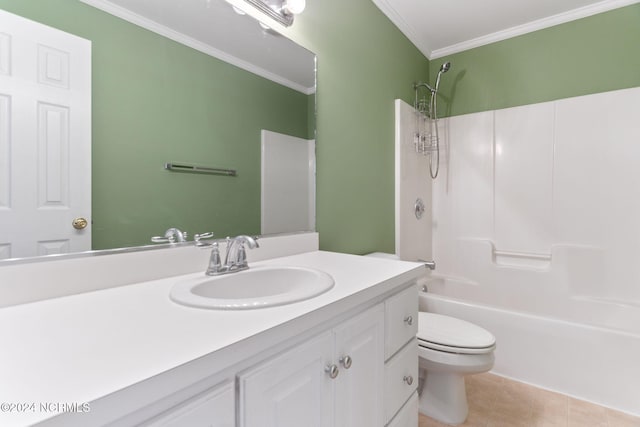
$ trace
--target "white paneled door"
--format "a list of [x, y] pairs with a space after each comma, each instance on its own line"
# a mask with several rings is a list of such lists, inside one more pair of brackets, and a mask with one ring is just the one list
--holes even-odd
[[0, 259], [82, 251], [91, 249], [91, 45], [89, 41], [0, 10]]
[[262, 129], [261, 136], [261, 234], [272, 234], [305, 231], [311, 231], [315, 229], [315, 140], [307, 140], [292, 136], [269, 131]]

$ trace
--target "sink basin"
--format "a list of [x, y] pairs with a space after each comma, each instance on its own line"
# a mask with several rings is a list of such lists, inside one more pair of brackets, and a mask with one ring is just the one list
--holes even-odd
[[171, 291], [170, 296], [173, 301], [183, 305], [195, 307], [226, 310], [235, 310], [254, 309], [288, 304], [308, 299], [324, 293], [334, 286], [334, 279], [325, 272], [301, 267], [253, 267], [247, 270], [218, 276], [208, 276], [189, 279], [176, 283]]

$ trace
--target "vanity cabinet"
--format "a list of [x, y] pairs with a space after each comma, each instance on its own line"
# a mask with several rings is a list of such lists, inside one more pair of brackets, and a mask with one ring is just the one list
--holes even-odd
[[417, 406], [414, 401], [417, 395], [418, 369], [417, 343], [416, 339], [418, 312], [417, 287], [411, 286], [370, 309], [290, 350], [239, 375], [239, 427], [286, 427], [311, 426], [315, 427], [336, 426], [352, 427], [391, 426], [417, 426]]
[[418, 396], [417, 391], [414, 391], [409, 400], [405, 404], [397, 415], [393, 419], [388, 425], [387, 427], [399, 427], [418, 426], [419, 421], [418, 416], [419, 411], [418, 406]]
[[412, 286], [392, 296], [385, 301], [385, 361], [384, 400], [384, 425], [393, 426], [417, 426], [417, 421], [410, 417], [413, 405], [409, 402], [413, 394], [417, 395], [418, 371], [418, 349], [416, 337], [418, 329], [418, 307], [417, 286]]
[[416, 342], [418, 297], [414, 279], [387, 285], [386, 289], [374, 295], [361, 294], [355, 303], [341, 305], [340, 300], [332, 307], [323, 306], [316, 312], [311, 311], [284, 324], [290, 329], [285, 333], [273, 327], [254, 337], [256, 342], [249, 344], [241, 342], [221, 349], [219, 354], [213, 354], [197, 359], [105, 397], [96, 403], [89, 414], [64, 413], [43, 422], [46, 426], [83, 427], [94, 425], [164, 427], [194, 426], [215, 427], [417, 427], [417, 411], [416, 398], [418, 362]]
[[384, 340], [384, 306], [380, 304], [336, 327], [239, 375], [239, 427], [291, 427], [306, 426], [323, 427], [333, 426], [366, 427], [383, 425]]

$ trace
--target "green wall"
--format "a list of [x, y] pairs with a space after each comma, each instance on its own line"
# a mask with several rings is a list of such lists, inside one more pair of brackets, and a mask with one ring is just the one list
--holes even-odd
[[317, 54], [318, 80], [317, 107], [317, 229], [320, 234], [320, 249], [361, 254], [374, 251], [394, 252], [394, 99], [400, 98], [412, 103], [413, 93], [412, 82], [428, 77], [428, 61], [378, 9], [371, 0], [309, 0], [303, 14], [298, 16], [293, 26], [283, 32], [299, 43]]
[[[300, 123], [314, 120], [306, 118], [307, 108], [299, 108], [299, 94], [246, 73], [234, 85], [218, 83], [217, 75], [238, 75], [232, 67], [112, 17], [75, 0], [0, 0], [1, 8], [62, 29], [93, 41], [94, 92], [93, 115], [94, 159], [93, 163], [94, 247], [99, 248], [147, 243], [146, 239], [173, 224], [193, 232], [212, 230], [219, 234], [259, 233], [259, 156], [257, 132], [262, 127], [289, 134], [312, 137], [313, 131], [289, 128], [291, 115], [301, 114]], [[428, 61], [369, 0], [313, 0], [291, 29], [276, 28], [318, 55], [317, 130], [317, 223], [322, 249], [356, 253], [394, 250], [394, 98], [412, 99], [412, 82], [428, 76]], [[212, 177], [166, 173], [160, 168], [165, 161], [187, 161], [195, 158], [208, 165], [239, 168], [239, 178]], [[287, 104], [274, 109], [273, 96], [288, 98]], [[138, 83], [134, 88], [122, 89], [122, 81], [132, 79]], [[253, 124], [258, 111], [268, 111], [270, 116]], [[143, 129], [139, 122], [158, 122], [159, 126]], [[250, 98], [237, 88], [249, 87], [248, 93], [262, 93]], [[212, 104], [211, 99], [224, 99], [224, 108]], [[220, 140], [229, 142], [221, 149], [214, 144]], [[189, 207], [176, 215], [176, 206]], [[200, 71], [193, 71], [193, 64], [200, 65]]]
[[440, 116], [457, 115], [529, 104], [613, 90], [640, 86], [640, 3], [607, 12], [441, 58], [431, 61], [431, 82], [435, 79], [441, 63], [451, 60], [452, 66], [450, 71], [442, 77], [439, 104]]
[[[289, 29], [276, 28], [318, 55], [317, 123], [317, 225], [322, 249], [354, 253], [394, 250], [394, 147], [393, 100], [399, 97], [411, 103], [413, 95], [412, 83], [430, 74], [433, 81], [441, 63], [450, 59], [454, 67], [442, 79], [439, 107], [447, 116], [526, 104], [640, 85], [640, 5], [634, 5], [435, 60], [431, 64], [369, 0], [315, 0], [307, 2], [307, 9]], [[192, 118], [202, 131], [184, 131], [167, 122], [161, 129], [139, 135], [126, 131], [143, 111], [159, 101], [153, 96], [148, 102], [118, 89], [116, 77], [96, 86], [95, 96], [110, 97], [104, 113], [94, 103], [94, 138], [113, 130], [112, 122], [117, 119], [121, 131], [111, 143], [118, 147], [113, 153], [125, 151], [150, 169], [170, 157], [175, 161], [183, 150], [170, 142], [177, 140], [184, 144], [200, 140], [208, 132], [217, 132], [219, 125], [228, 124], [219, 134], [220, 138], [234, 141], [234, 145], [215, 155], [226, 156], [220, 166], [235, 166], [245, 158], [249, 148], [242, 144], [247, 114], [235, 117], [232, 89], [215, 86], [215, 80], [204, 74], [192, 76], [199, 83], [185, 94], [177, 90], [167, 95], [181, 99], [164, 105], [162, 113], [179, 114], [187, 105], [205, 103], [206, 94], [229, 97], [229, 111], [202, 110]], [[27, 12], [37, 19], [44, 16], [66, 30], [94, 40], [94, 49], [112, 46], [94, 59], [94, 67], [109, 64], [122, 65], [149, 45], [177, 68], [182, 60], [208, 63], [212, 70], [216, 61], [167, 41], [153, 41], [151, 35], [70, 0], [0, 0], [0, 7]], [[168, 175], [158, 171], [149, 181], [138, 183], [119, 176], [117, 180], [103, 180], [94, 186], [97, 208], [105, 209], [105, 214], [96, 213], [96, 231], [123, 207], [132, 209], [129, 222], [115, 221], [109, 233], [163, 216], [174, 225], [188, 221], [208, 229], [209, 219], [225, 210], [227, 205], [216, 200], [205, 213], [192, 208], [186, 215], [170, 216], [172, 205], [192, 203], [194, 194], [212, 194], [212, 188], [193, 190], [197, 177]], [[121, 71], [132, 74], [143, 86], [151, 74], [165, 84], [165, 70], [152, 69], [140, 61], [138, 69]], [[230, 186], [229, 197], [239, 196], [242, 209], [235, 214], [252, 210], [259, 212], [258, 198], [240, 195]], [[115, 42], [129, 41], [131, 33], [147, 35], [127, 53], [112, 52]], [[106, 175], [105, 168], [113, 168], [106, 145], [94, 162], [94, 173]], [[257, 180], [259, 158], [250, 157], [246, 179]], [[229, 233], [253, 231], [235, 225], [234, 219], [228, 219]], [[191, 190], [186, 193], [168, 191], [169, 186], [178, 182]], [[117, 167], [125, 172], [134, 165], [132, 158]], [[154, 224], [144, 235], [156, 233], [161, 224]], [[133, 106], [121, 113], [123, 99]], [[254, 97], [256, 110], [265, 107]], [[255, 226], [259, 227], [259, 218], [254, 216]], [[240, 177], [234, 184], [240, 186], [243, 181]], [[216, 70], [226, 67], [217, 63]]]
[[[307, 110], [313, 98], [269, 81], [128, 23], [75, 0], [0, 0], [0, 8], [69, 32], [92, 41], [93, 92], [92, 97], [93, 130], [92, 147], [93, 247], [97, 249], [148, 244], [150, 236], [162, 234], [167, 227], [174, 226], [192, 232], [214, 231], [219, 237], [244, 233], [257, 235], [260, 231], [260, 132], [262, 128], [302, 137], [310, 135]], [[162, 168], [166, 161], [186, 162], [238, 170], [238, 177], [230, 177], [167, 172]]]

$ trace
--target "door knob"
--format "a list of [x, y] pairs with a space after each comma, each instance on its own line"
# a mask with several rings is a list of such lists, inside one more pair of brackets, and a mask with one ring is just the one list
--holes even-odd
[[73, 228], [78, 229], [76, 230], [81, 230], [87, 227], [88, 223], [88, 221], [84, 218], [80, 217], [73, 219], [72, 224]]

